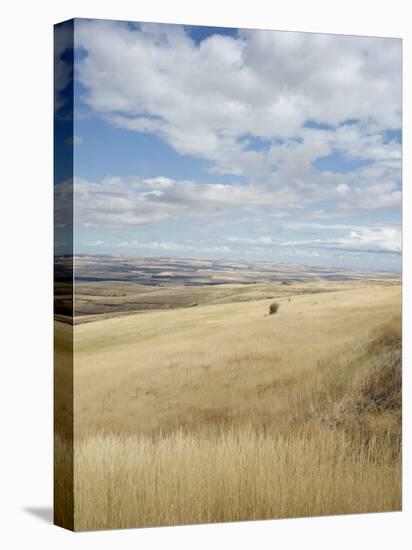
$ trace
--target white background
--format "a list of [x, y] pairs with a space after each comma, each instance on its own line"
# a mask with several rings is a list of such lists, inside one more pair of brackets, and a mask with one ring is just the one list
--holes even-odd
[[[404, 442], [404, 513], [277, 521], [73, 534], [51, 525], [52, 479], [52, 102], [52, 24], [75, 16], [244, 27], [404, 37], [404, 159], [412, 158], [408, 139], [411, 134], [411, 119], [406, 100], [411, 97], [411, 27], [407, 1], [351, 0], [288, 0], [281, 2], [254, 0], [246, 4], [233, 0], [191, 0], [76, 0], [41, 2], [15, 0], [3, 4], [0, 22], [1, 58], [1, 118], [0, 209], [1, 237], [0, 363], [1, 367], [0, 422], [0, 502], [0, 543], [3, 548], [89, 548], [92, 544], [103, 548], [266, 548], [367, 549], [402, 549], [407, 547], [406, 538], [411, 520], [410, 423], [405, 421]], [[407, 261], [411, 226], [405, 213], [411, 204], [408, 186], [408, 165], [404, 165], [404, 308], [406, 320], [404, 327], [404, 418], [410, 417], [410, 378], [407, 371], [410, 355], [410, 308]]]

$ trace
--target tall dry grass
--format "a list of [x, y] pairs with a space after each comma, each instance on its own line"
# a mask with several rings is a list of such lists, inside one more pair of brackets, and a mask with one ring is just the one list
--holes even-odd
[[204, 437], [178, 431], [163, 437], [95, 437], [83, 442], [76, 448], [75, 507], [75, 528], [88, 530], [105, 528], [180, 524], [368, 512], [388, 511], [400, 509], [400, 468], [394, 464], [389, 446], [384, 446], [374, 437], [366, 444], [353, 442], [342, 433], [320, 427], [307, 433], [293, 433], [289, 436], [274, 437], [258, 433], [254, 427], [242, 428]]
[[74, 526], [76, 530], [239, 520], [398, 510], [401, 506], [401, 329], [398, 303], [392, 288], [378, 294], [373, 290], [353, 294], [312, 298], [297, 297], [291, 304], [284, 302], [278, 315], [266, 316], [268, 304], [254, 303], [195, 308], [190, 311], [153, 313], [143, 317], [83, 325], [78, 333], [78, 358], [75, 371]]

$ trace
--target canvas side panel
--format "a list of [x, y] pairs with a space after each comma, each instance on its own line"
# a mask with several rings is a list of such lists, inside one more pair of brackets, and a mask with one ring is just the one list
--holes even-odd
[[73, 437], [73, 306], [73, 74], [74, 24], [72, 20], [55, 25], [54, 30], [54, 524], [73, 530], [74, 526], [74, 460]]

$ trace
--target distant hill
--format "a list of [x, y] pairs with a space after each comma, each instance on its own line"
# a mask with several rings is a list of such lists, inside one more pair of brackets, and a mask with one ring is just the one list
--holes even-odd
[[191, 285], [248, 284], [267, 282], [296, 282], [330, 280], [337, 281], [377, 278], [394, 277], [394, 273], [388, 272], [369, 272], [362, 270], [351, 270], [334, 267], [321, 267], [257, 261], [253, 262], [238, 260], [205, 260], [181, 258], [160, 257], [156, 258], [98, 255], [80, 255], [75, 257], [75, 281], [82, 282], [113, 281], [135, 282], [146, 285], [178, 284]]

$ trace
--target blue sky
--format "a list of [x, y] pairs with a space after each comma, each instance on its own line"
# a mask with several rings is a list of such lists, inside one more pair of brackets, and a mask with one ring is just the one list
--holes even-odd
[[[400, 270], [401, 257], [401, 41], [392, 39], [244, 30], [86, 20], [75, 20], [74, 105], [73, 136], [66, 139], [67, 147], [74, 143], [75, 210], [75, 240], [77, 253], [210, 258], [231, 258], [372, 269]], [[58, 189], [63, 195], [68, 176], [62, 170]], [[61, 91], [61, 103], [64, 110], [64, 95]]]

